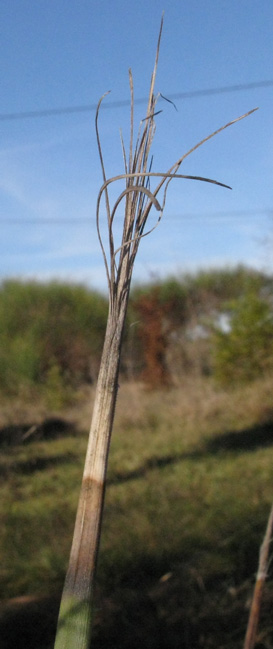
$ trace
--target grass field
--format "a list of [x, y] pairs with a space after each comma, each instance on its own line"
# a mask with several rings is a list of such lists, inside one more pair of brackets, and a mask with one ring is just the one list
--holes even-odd
[[[97, 580], [96, 615], [93, 647], [109, 649], [160, 648], [211, 648], [236, 649], [242, 646], [259, 551], [273, 497], [273, 417], [272, 376], [249, 385], [226, 392], [215, 388], [209, 380], [190, 380], [181, 386], [164, 391], [149, 391], [141, 384], [121, 384], [109, 461], [108, 480]], [[83, 389], [67, 409], [49, 414], [41, 399], [24, 395], [12, 401], [3, 400], [0, 423], [1, 458], [0, 463], [1, 494], [0, 525], [1, 542], [0, 595], [2, 602], [0, 621], [5, 648], [49, 649], [52, 645], [57, 606], [63, 583], [70, 547], [92, 406], [92, 391]], [[273, 644], [272, 602], [273, 583], [269, 573], [264, 600], [258, 647], [271, 648]]]

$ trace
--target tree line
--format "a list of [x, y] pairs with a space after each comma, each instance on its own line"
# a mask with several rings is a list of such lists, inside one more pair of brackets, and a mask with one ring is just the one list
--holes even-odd
[[[241, 266], [234, 269], [203, 271], [136, 286], [132, 289], [124, 335], [121, 372], [125, 380], [144, 380], [151, 388], [172, 385], [189, 375], [206, 375], [225, 385], [252, 380], [262, 373], [273, 371], [273, 277]], [[86, 287], [55, 282], [44, 283], [5, 280], [0, 287], [0, 389], [7, 394], [16, 393], [22, 386], [51, 387], [55, 389], [74, 389], [81, 384], [96, 381], [108, 312], [108, 302], [104, 295]]]

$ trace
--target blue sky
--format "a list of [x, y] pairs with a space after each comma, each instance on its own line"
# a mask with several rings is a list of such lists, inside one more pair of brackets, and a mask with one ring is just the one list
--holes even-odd
[[[232, 265], [241, 262], [256, 268], [273, 271], [273, 247], [268, 244], [273, 230], [273, 197], [272, 174], [273, 148], [273, 0], [190, 0], [167, 0], [162, 4], [154, 0], [99, 0], [34, 0], [3, 0], [0, 5], [2, 51], [0, 75], [0, 214], [1, 228], [0, 251], [0, 279], [11, 277], [66, 280], [86, 283], [101, 290], [106, 286], [105, 273], [95, 227], [96, 197], [102, 181], [94, 129], [94, 106], [105, 91], [112, 90], [99, 117], [107, 177], [123, 173], [123, 164], [119, 133], [120, 126], [128, 141], [129, 107], [121, 103], [129, 99], [128, 68], [133, 70], [136, 99], [147, 98], [162, 10], [165, 14], [156, 89], [167, 97], [189, 93], [188, 97], [176, 97], [177, 112], [168, 102], [160, 101], [154, 148], [153, 171], [165, 171], [194, 144], [220, 126], [257, 106], [259, 111], [214, 138], [185, 160], [180, 172], [214, 178], [232, 186], [232, 192], [215, 186], [177, 179], [170, 186], [164, 217], [159, 227], [141, 243], [133, 278], [138, 281], [210, 267]], [[24, 117], [23, 113], [80, 107], [91, 106], [91, 110]], [[145, 113], [145, 102], [136, 106], [136, 127]], [[239, 89], [227, 92], [220, 89], [235, 86]], [[194, 94], [211, 89], [219, 90], [214, 93]]]

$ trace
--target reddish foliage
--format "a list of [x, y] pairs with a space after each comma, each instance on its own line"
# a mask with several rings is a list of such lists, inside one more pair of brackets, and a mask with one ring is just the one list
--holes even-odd
[[166, 363], [166, 354], [168, 343], [168, 335], [170, 327], [167, 316], [171, 306], [168, 302], [163, 304], [159, 299], [158, 291], [155, 288], [152, 294], [140, 296], [135, 304], [135, 307], [141, 318], [141, 324], [139, 332], [143, 348], [145, 363], [145, 369], [143, 373], [143, 378], [151, 387], [166, 386], [170, 384], [170, 375]]

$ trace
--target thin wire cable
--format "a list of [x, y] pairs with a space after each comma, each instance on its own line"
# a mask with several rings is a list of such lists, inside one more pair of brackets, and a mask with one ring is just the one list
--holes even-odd
[[[210, 219], [221, 220], [226, 218], [249, 217], [254, 217], [260, 215], [267, 215], [272, 217], [273, 213], [273, 208], [263, 208], [259, 209], [225, 211], [213, 212], [174, 214], [170, 214], [166, 213], [165, 219], [169, 221], [180, 221], [184, 219], [190, 220], [201, 219]], [[9, 219], [9, 217], [0, 219], [0, 224], [17, 225], [23, 225], [27, 224], [38, 225], [71, 225], [75, 226], [88, 224], [93, 225], [93, 222], [91, 218], [84, 217], [76, 219], [74, 218], [58, 218], [60, 219], [44, 218], [41, 219], [37, 218], [13, 218]]]
[[[23, 111], [11, 113], [4, 113], [0, 114], [0, 121], [10, 121], [14, 120], [38, 118], [59, 116], [86, 112], [94, 112], [97, 108], [97, 104], [89, 104], [85, 105], [70, 106], [59, 108], [46, 109], [42, 110]], [[259, 88], [273, 87], [273, 79], [271, 80], [264, 80], [257, 82], [252, 82], [244, 84], [238, 84], [213, 88], [202, 89], [171, 94], [167, 95], [169, 100], [193, 99], [193, 98], [219, 94], [237, 92]], [[102, 109], [106, 110], [130, 106], [130, 99], [108, 102], [108, 104], [103, 104]], [[147, 103], [147, 98], [145, 97], [134, 100], [136, 105]], [[159, 101], [163, 101], [163, 99], [159, 97]]]

